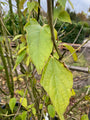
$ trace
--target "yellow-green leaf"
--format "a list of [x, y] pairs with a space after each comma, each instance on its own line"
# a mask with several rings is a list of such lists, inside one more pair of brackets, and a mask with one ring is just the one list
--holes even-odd
[[35, 4], [34, 0], [33, 2], [27, 2], [27, 6], [30, 13], [34, 8], [35, 6]]
[[72, 96], [75, 96], [75, 92], [73, 88], [72, 91]]
[[[46, 24], [42, 27], [44, 27], [46, 31], [50, 34], [51, 32], [50, 33], [50, 29], [49, 25]], [[54, 29], [55, 38], [56, 40], [58, 35], [56, 34], [58, 34], [55, 28]]]
[[81, 119], [82, 120], [89, 120], [88, 115], [86, 115], [86, 114], [82, 116]]
[[44, 88], [50, 97], [51, 100], [55, 108], [55, 110], [58, 114], [61, 120], [65, 120], [64, 119], [63, 115], [69, 103], [69, 100], [72, 94], [71, 90], [73, 85], [73, 76], [71, 72], [66, 68], [65, 69], [64, 65], [55, 59], [54, 58], [50, 58], [47, 64], [44, 69], [41, 80], [40, 81], [41, 84]]
[[61, 6], [65, 8], [66, 2], [66, 0], [58, 0], [58, 2], [59, 2]]
[[17, 55], [18, 55], [27, 48], [26, 47], [26, 46], [22, 48], [18, 51]]
[[31, 108], [32, 110], [33, 115], [37, 114], [36, 113], [36, 109], [33, 107]]
[[20, 98], [20, 102], [23, 107], [27, 108], [27, 99], [25, 98]]
[[54, 19], [58, 18], [60, 21], [65, 22], [71, 23], [71, 20], [69, 14], [68, 15], [67, 11], [64, 10], [59, 8], [55, 8], [54, 11]]
[[32, 105], [27, 106], [27, 109], [32, 109], [30, 108], [34, 107], [34, 104], [30, 104]]
[[21, 63], [24, 58], [26, 54], [26, 50], [23, 50], [17, 57], [14, 68], [15, 70], [17, 66]]
[[15, 106], [16, 102], [16, 98], [11, 98], [9, 102], [9, 106], [13, 114], [13, 110]]
[[22, 36], [22, 34], [18, 35], [16, 35], [13, 39], [12, 41], [14, 41]]
[[85, 100], [89, 101], [90, 103], [90, 96], [85, 96]]
[[42, 109], [43, 108], [43, 104], [39, 104], [39, 109]]
[[23, 97], [24, 95], [24, 91], [22, 90], [17, 90], [16, 93], [17, 93], [21, 96]]
[[4, 68], [1, 64], [0, 66], [0, 70], [3, 70]]
[[69, 14], [66, 12], [68, 11], [66, 11], [62, 8], [60, 7], [56, 7], [58, 8], [54, 8], [54, 19], [58, 18], [60, 21], [65, 22], [71, 23], [71, 20]]
[[56, 51], [53, 56], [57, 59], [59, 59], [59, 56]]
[[31, 60], [30, 56], [27, 56], [26, 63], [27, 68], [28, 67]]
[[[65, 43], [62, 45], [64, 46], [69, 50], [73, 57], [74, 61], [77, 61], [78, 57], [77, 59], [77, 55], [74, 48], [71, 46]], [[73, 54], [72, 55], [72, 53], [73, 53]]]
[[22, 116], [21, 114], [22, 120], [28, 120], [26, 119], [27, 117], [27, 111], [22, 112]]
[[50, 117], [54, 118], [55, 116], [55, 109], [53, 105], [48, 105], [48, 112], [50, 116]]
[[26, 42], [25, 36], [23, 34], [20, 39], [22, 43], [23, 42]]
[[49, 31], [48, 33], [47, 28], [50, 32], [50, 29], [49, 30], [47, 26], [45, 26], [41, 27], [39, 24], [31, 19], [30, 23], [27, 24], [25, 28], [27, 32], [27, 43], [29, 51], [30, 56], [33, 63], [35, 65], [38, 72], [40, 74], [49, 57], [51, 52], [52, 52], [53, 44], [51, 39], [51, 35]]

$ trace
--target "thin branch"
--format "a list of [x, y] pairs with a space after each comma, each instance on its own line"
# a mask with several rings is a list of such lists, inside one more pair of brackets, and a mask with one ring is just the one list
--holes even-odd
[[52, 1], [51, 0], [47, 0], [48, 14], [48, 21], [50, 26], [51, 36], [52, 41], [55, 48], [59, 56], [59, 58], [60, 60], [62, 56], [57, 46], [55, 39], [54, 31], [53, 22], [52, 13], [53, 15], [52, 10]]
[[75, 26], [72, 30], [67, 33], [66, 32], [66, 36], [65, 34], [64, 36], [60, 38], [61, 40], [71, 33], [73, 30], [74, 32]]
[[90, 40], [90, 38], [88, 38], [87, 41], [86, 41], [79, 47], [71, 54], [62, 61], [64, 62], [75, 53], [82, 47]]
[[27, 88], [26, 88], [21, 102], [19, 107], [13, 119], [14, 120], [15, 120], [15, 119], [19, 112], [23, 102], [26, 92]]
[[0, 88], [0, 91], [5, 95], [9, 95], [7, 93]]
[[59, 33], [61, 29], [65, 23], [62, 23], [62, 24], [59, 29], [58, 32]]
[[3, 22], [2, 18], [0, 18], [0, 20], [4, 28], [9, 35], [13, 37], [7, 29]]
[[[72, 111], [82, 100], [84, 100], [87, 95], [85, 94], [79, 101], [74, 104], [66, 114], [69, 114], [71, 110]], [[88, 96], [90, 94], [89, 92]]]
[[7, 80], [7, 84], [12, 97], [14, 96], [14, 94], [11, 86], [10, 81], [8, 70], [8, 69], [5, 58], [4, 59], [3, 49], [2, 51], [1, 41], [0, 44], [0, 51], [1, 57], [4, 67], [6, 75]]
[[74, 44], [77, 40], [83, 28], [83, 25], [80, 30], [75, 39], [73, 43]]

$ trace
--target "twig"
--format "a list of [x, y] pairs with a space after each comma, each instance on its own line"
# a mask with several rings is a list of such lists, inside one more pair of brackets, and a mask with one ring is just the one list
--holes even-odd
[[16, 117], [19, 113], [20, 109], [22, 105], [22, 103], [24, 99], [26, 92], [27, 89], [26, 89], [23, 96], [22, 100], [18, 109], [13, 119], [14, 120], [15, 120]]
[[0, 20], [4, 28], [9, 35], [13, 37], [7, 29], [3, 22], [1, 18], [0, 19]]
[[67, 33], [66, 34], [66, 35], [60, 38], [61, 40], [71, 33], [75, 28], [75, 26], [72, 30]]
[[0, 91], [5, 95], [9, 95], [5, 92], [4, 92], [0, 87]]
[[55, 27], [57, 21], [57, 17], [54, 23], [53, 27]]
[[62, 61], [64, 62], [75, 53], [82, 47], [90, 40], [90, 38], [88, 38], [87, 41], [86, 41], [79, 47], [71, 54]]
[[59, 32], [65, 23], [63, 23], [59, 29], [58, 32], [59, 34]]
[[89, 92], [87, 95], [85, 94], [79, 101], [74, 104], [66, 114], [69, 114], [71, 110], [72, 111], [83, 99], [84, 101], [85, 97], [90, 94]]
[[80, 30], [75, 39], [72, 45], [76, 42], [83, 28], [83, 25]]
[[0, 116], [8, 117], [15, 116], [15, 114], [9, 114], [11, 115], [4, 114], [0, 114]]

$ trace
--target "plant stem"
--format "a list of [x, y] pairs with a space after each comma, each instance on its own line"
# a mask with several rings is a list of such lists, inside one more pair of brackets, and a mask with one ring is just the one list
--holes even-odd
[[5, 41], [4, 43], [4, 49], [5, 47], [6, 56], [9, 68], [9, 74], [11, 79], [11, 83], [10, 81], [12, 88], [12, 89], [14, 93], [14, 85], [12, 73], [12, 68], [10, 58], [8, 55], [9, 53], [7, 46]]
[[52, 1], [51, 0], [47, 0], [48, 14], [48, 21], [50, 26], [51, 36], [52, 41], [55, 48], [59, 56], [59, 59], [63, 58], [62, 57], [62, 56], [56, 44], [54, 32], [53, 21], [53, 19], [52, 14], [53, 16], [52, 9]]
[[[79, 101], [74, 104], [66, 114], [69, 114], [71, 110], [72, 111], [82, 100], [84, 100], [87, 95], [85, 94]], [[90, 94], [89, 92], [88, 96]]]
[[39, 7], [38, 8], [38, 13], [37, 22], [39, 20], [40, 12], [40, 0], [38, 0]]
[[19, 18], [19, 22], [20, 32], [23, 33], [23, 28], [21, 15], [20, 5], [19, 7], [20, 0], [16, 0], [17, 8], [17, 10]]
[[0, 41], [0, 50], [1, 57], [4, 67], [6, 75], [7, 82], [6, 80], [8, 87], [9, 91], [11, 95], [12, 98], [14, 95], [14, 93], [11, 86], [9, 76], [8, 69], [5, 58], [4, 59], [3, 49], [2, 51], [2, 46], [1, 45], [2, 45]]
[[5, 95], [9, 95], [6, 93], [5, 94], [5, 90], [4, 92], [0, 87], [0, 91]]
[[13, 28], [13, 34], [15, 35], [16, 34], [15, 29], [14, 16], [12, 7], [12, 3], [11, 0], [8, 0], [10, 13], [10, 16]]

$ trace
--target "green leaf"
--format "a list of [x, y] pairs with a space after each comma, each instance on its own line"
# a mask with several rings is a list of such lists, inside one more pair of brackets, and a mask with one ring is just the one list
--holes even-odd
[[26, 120], [27, 116], [27, 111], [22, 112], [22, 116], [21, 114], [22, 120]]
[[26, 66], [29, 66], [29, 64], [31, 60], [30, 56], [27, 56], [26, 62]]
[[23, 107], [27, 108], [27, 99], [25, 98], [20, 98], [20, 102]]
[[[64, 46], [69, 50], [73, 57], [74, 61], [77, 61], [78, 57], [77, 59], [77, 55], [74, 48], [71, 46], [65, 43], [62, 45]], [[73, 53], [73, 54], [72, 55], [72, 53]]]
[[16, 98], [11, 98], [9, 102], [9, 106], [13, 114], [13, 110], [15, 106], [16, 102]]
[[[44, 27], [46, 31], [50, 34], [51, 32], [50, 33], [50, 29], [49, 25], [46, 24], [42, 27]], [[55, 28], [54, 29], [55, 39], [57, 39], [58, 35], [58, 34]]]
[[85, 100], [89, 101], [90, 103], [90, 96], [85, 96]]
[[40, 7], [37, 1], [35, 1], [35, 8], [34, 9], [37, 14], [38, 12], [38, 7]]
[[53, 105], [48, 105], [48, 112], [50, 116], [50, 117], [54, 118], [55, 116], [55, 107], [54, 109]]
[[4, 68], [1, 64], [0, 66], [0, 70], [3, 70]]
[[59, 56], [57, 52], [55, 52], [53, 56], [55, 57], [53, 58], [59, 59]]
[[20, 53], [26, 49], [26, 46], [25, 46], [19, 50], [17, 54], [19, 55]]
[[[0, 42], [1, 42], [3, 41], [4, 37], [0, 36]], [[1, 44], [1, 43], [0, 43], [0, 44]]]
[[21, 115], [17, 115], [19, 116], [16, 116], [15, 120], [22, 120], [22, 119]]
[[42, 109], [43, 108], [43, 104], [39, 104], [39, 109]]
[[29, 54], [33, 63], [36, 67], [38, 73], [40, 74], [49, 57], [51, 52], [52, 52], [52, 50], [53, 44], [51, 40], [51, 36], [50, 32], [47, 31], [48, 30], [50, 31], [50, 29], [46, 26], [41, 27], [38, 23], [32, 20], [31, 21], [28, 25], [27, 24], [25, 28], [27, 32], [27, 43], [29, 50]]
[[90, 85], [86, 85], [88, 86], [85, 86], [85, 88], [90, 88]]
[[32, 105], [27, 106], [27, 109], [32, 109], [30, 108], [34, 107], [34, 104], [30, 104]]
[[37, 114], [36, 113], [36, 109], [33, 107], [31, 108], [32, 110], [33, 115]]
[[76, 94], [73, 88], [72, 90], [72, 96], [76, 96], [74, 95]]
[[24, 91], [22, 90], [17, 90], [16, 93], [17, 93], [21, 96], [23, 97], [24, 95]]
[[60, 8], [55, 8], [54, 11], [54, 19], [58, 18], [60, 21], [65, 22], [71, 23], [71, 20], [69, 14], [64, 10]]
[[29, 11], [29, 13], [33, 10], [35, 6], [35, 2], [34, 1], [32, 2], [27, 2], [27, 6]]
[[71, 72], [66, 68], [65, 69], [64, 65], [55, 59], [54, 58], [50, 58], [43, 71], [42, 77], [40, 81], [41, 84], [44, 88], [50, 97], [51, 100], [55, 108], [55, 110], [58, 114], [61, 120], [65, 120], [64, 119], [63, 115], [69, 103], [69, 100], [72, 94], [71, 90], [73, 85], [73, 76]]
[[82, 120], [89, 120], [88, 115], [86, 115], [86, 114], [82, 116], [81, 119]]
[[14, 71], [15, 70], [17, 66], [21, 63], [24, 58], [26, 54], [26, 50], [23, 50], [17, 57], [16, 62], [14, 67]]
[[18, 35], [16, 35], [13, 39], [12, 41], [14, 41], [22, 36], [22, 34]]
[[66, 0], [58, 0], [58, 2], [59, 2], [61, 6], [65, 8], [66, 2]]

